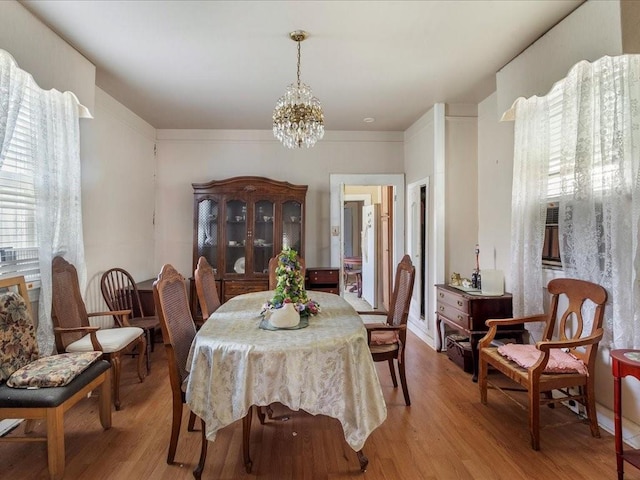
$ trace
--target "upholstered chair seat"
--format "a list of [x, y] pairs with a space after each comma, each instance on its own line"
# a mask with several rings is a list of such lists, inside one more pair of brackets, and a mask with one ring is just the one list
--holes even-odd
[[[131, 343], [135, 341], [143, 334], [143, 330], [138, 327], [122, 327], [111, 329], [99, 330], [95, 333], [104, 353], [113, 353], [121, 350]], [[66, 352], [80, 352], [93, 351], [94, 348], [91, 342], [91, 336], [88, 334], [80, 339], [67, 345]]]

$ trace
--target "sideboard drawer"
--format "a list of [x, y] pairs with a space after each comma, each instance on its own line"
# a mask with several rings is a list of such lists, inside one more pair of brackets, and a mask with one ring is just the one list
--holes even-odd
[[470, 323], [468, 314], [444, 302], [438, 301], [437, 308], [437, 313], [445, 318], [451, 322], [466, 330], [470, 329]]
[[308, 269], [307, 274], [309, 281], [313, 284], [333, 284], [338, 282], [338, 269], [317, 269]]
[[438, 304], [442, 303], [464, 312], [469, 312], [469, 301], [457, 293], [452, 292], [442, 289], [438, 289], [437, 294], [437, 300]]

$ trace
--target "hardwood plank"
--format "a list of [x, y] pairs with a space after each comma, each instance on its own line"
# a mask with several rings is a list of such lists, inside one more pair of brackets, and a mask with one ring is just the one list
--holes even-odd
[[[581, 423], [541, 430], [541, 450], [537, 453], [530, 448], [526, 411], [496, 390], [490, 390], [486, 407], [480, 403], [477, 384], [443, 353], [437, 353], [409, 333], [407, 351], [407, 375], [413, 406], [405, 407], [401, 389], [393, 389], [386, 363], [376, 364], [388, 410], [388, 420], [369, 437], [364, 449], [370, 463], [366, 474], [360, 474], [356, 455], [345, 442], [340, 424], [335, 419], [292, 411], [279, 404], [274, 404], [274, 418], [261, 425], [254, 415], [251, 436], [252, 474], [246, 474], [242, 458], [242, 430], [240, 422], [223, 429], [214, 442], [210, 442], [203, 478], [227, 480], [246, 479], [275, 480], [351, 480], [355, 477], [370, 480], [464, 480], [468, 479], [541, 480], [563, 478], [616, 479], [614, 438], [603, 430], [601, 439], [591, 438], [588, 425]], [[97, 398], [82, 399], [64, 418], [66, 455], [65, 480], [192, 479], [192, 471], [198, 460], [200, 432], [186, 432], [189, 413], [185, 412], [174, 466], [165, 464], [171, 424], [171, 397], [164, 350], [157, 347], [152, 356], [152, 370], [143, 384], [139, 383], [134, 365], [124, 366], [121, 387], [122, 410], [113, 413], [111, 430], [103, 431], [99, 419]], [[48, 479], [45, 443], [0, 443], [0, 478]], [[554, 424], [577, 418], [567, 408], [542, 408], [542, 425]], [[625, 480], [640, 480], [640, 471], [625, 463]], [[44, 434], [45, 423], [35, 423], [34, 433]], [[23, 433], [20, 425], [11, 435]], [[122, 362], [136, 362], [127, 356]]]

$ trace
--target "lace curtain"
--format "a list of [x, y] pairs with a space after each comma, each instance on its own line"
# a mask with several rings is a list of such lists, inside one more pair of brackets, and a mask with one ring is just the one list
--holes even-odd
[[[35, 160], [34, 178], [36, 195], [36, 230], [41, 280], [37, 336], [40, 352], [54, 352], [55, 346], [51, 317], [51, 261], [54, 256], [62, 255], [77, 268], [82, 292], [86, 283], [86, 272], [84, 258], [81, 205], [79, 139], [79, 105], [76, 97], [70, 92], [61, 93], [55, 90], [42, 90], [30, 75], [19, 68], [9, 53], [0, 49], [0, 138], [4, 147], [13, 134], [18, 116], [29, 121], [30, 139], [25, 143], [26, 155], [32, 155]], [[29, 108], [28, 114], [19, 111], [28, 100]], [[0, 146], [0, 167], [4, 157]]]
[[[609, 293], [609, 304], [605, 312], [605, 343], [615, 348], [640, 348], [640, 288], [637, 277], [640, 260], [638, 245], [640, 206], [640, 179], [638, 175], [640, 156], [640, 55], [624, 55], [617, 57], [604, 57], [593, 63], [581, 62], [573, 67], [566, 78], [553, 87], [561, 89], [562, 100], [561, 127], [559, 223], [560, 250], [565, 276], [587, 280], [603, 285]], [[549, 155], [549, 105], [544, 103], [547, 97], [520, 99], [515, 104], [515, 137], [512, 218], [512, 273], [514, 301], [514, 316], [542, 312], [541, 256], [547, 195], [545, 187], [549, 171], [542, 166]]]
[[[528, 99], [520, 99], [515, 103], [514, 160], [513, 181], [512, 185], [511, 280], [513, 299], [513, 315], [518, 317], [543, 313], [543, 291], [541, 255], [544, 238], [546, 207], [547, 183], [549, 168], [549, 107], [547, 97], [533, 97]], [[537, 340], [541, 339], [541, 331], [535, 329], [539, 326], [532, 324], [530, 332], [533, 338]]]
[[640, 55], [626, 55], [617, 57], [604, 57], [593, 63], [581, 62], [574, 67], [565, 80], [563, 88], [563, 117], [561, 161], [561, 191], [559, 220], [560, 250], [566, 276], [589, 280], [605, 287], [610, 295], [606, 311], [605, 343], [616, 348], [640, 348], [640, 289], [638, 285], [638, 219], [640, 212], [640, 195], [638, 171], [640, 158]]

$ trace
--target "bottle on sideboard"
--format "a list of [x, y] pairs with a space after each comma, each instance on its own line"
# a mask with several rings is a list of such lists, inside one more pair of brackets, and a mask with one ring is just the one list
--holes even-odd
[[476, 288], [480, 290], [482, 289], [481, 282], [481, 275], [480, 270], [478, 270], [476, 276], [476, 284], [477, 284]]
[[478, 271], [476, 270], [474, 270], [471, 276], [471, 287], [475, 289], [478, 288]]

